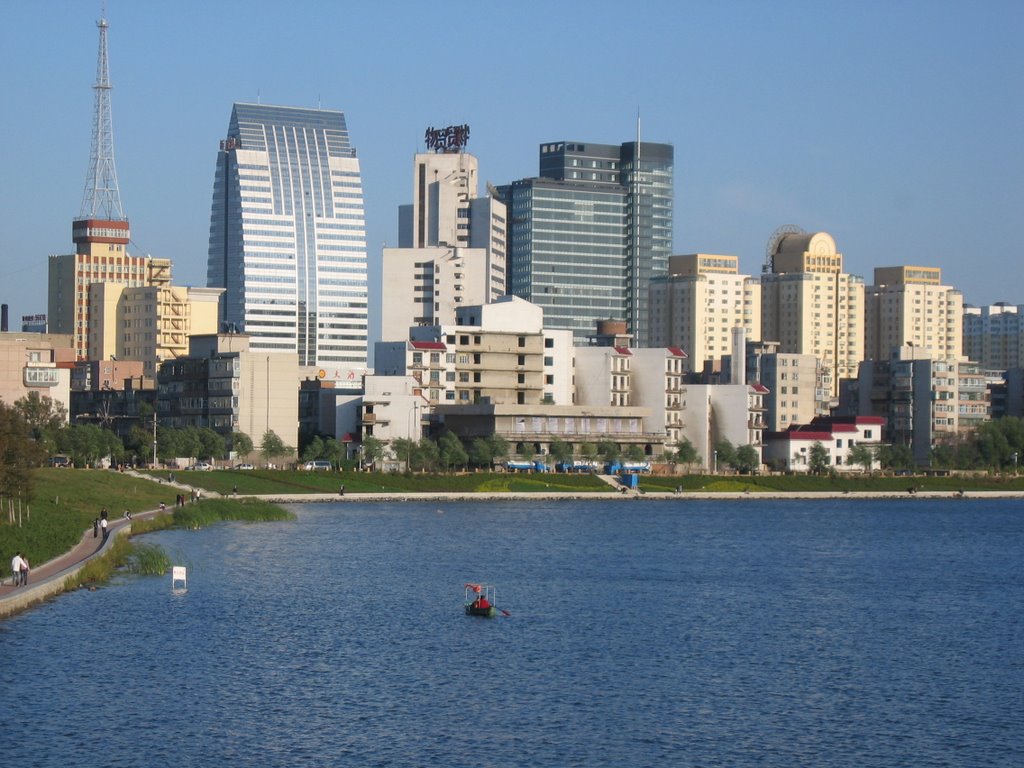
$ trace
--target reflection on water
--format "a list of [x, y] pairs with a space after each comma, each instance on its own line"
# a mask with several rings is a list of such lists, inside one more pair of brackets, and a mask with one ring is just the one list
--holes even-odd
[[[188, 569], [188, 592], [174, 594], [167, 579], [122, 577], [100, 590], [76, 592], [1, 624], [0, 698], [18, 702], [18, 715], [0, 728], [0, 749], [10, 765], [531, 765], [1020, 765], [1024, 748], [1018, 716], [1024, 690], [1022, 611], [1024, 600], [1024, 505], [1017, 502], [836, 502], [824, 506], [790, 502], [537, 502], [526, 504], [300, 505], [295, 523], [223, 524], [202, 532], [167, 531], [149, 536]], [[464, 616], [462, 583], [493, 582], [511, 618], [488, 620]]]

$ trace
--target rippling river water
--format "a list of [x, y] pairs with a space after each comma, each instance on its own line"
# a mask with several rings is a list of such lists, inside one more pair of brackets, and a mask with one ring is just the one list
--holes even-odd
[[[119, 577], [104, 589], [71, 593], [0, 624], [1, 756], [9, 766], [187, 766], [404, 765], [427, 766], [1021, 766], [1024, 755], [1024, 503], [1012, 501], [673, 502], [669, 501], [346, 504], [297, 506], [294, 523], [222, 524], [200, 532], [169, 531], [149, 536], [189, 567], [189, 592], [172, 595], [169, 578]], [[494, 583], [509, 618], [486, 620], [464, 616], [462, 586], [467, 580]]]

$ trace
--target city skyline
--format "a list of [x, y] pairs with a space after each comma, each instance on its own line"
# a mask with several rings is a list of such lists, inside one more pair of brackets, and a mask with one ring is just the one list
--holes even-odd
[[[849, 272], [870, 281], [875, 267], [913, 264], [942, 267], [944, 282], [962, 290], [966, 303], [1024, 302], [1024, 278], [1008, 267], [1018, 244], [1016, 221], [1024, 207], [1024, 159], [1018, 143], [1024, 127], [1024, 106], [1016, 99], [1024, 55], [1015, 44], [1024, 25], [1024, 8], [1014, 3], [916, 3], [829, 8], [803, 3], [724, 3], [709, 9], [658, 2], [645, 8], [643, 25], [615, 12], [619, 4], [597, 3], [578, 13], [525, 2], [513, 17], [469, 6], [427, 18], [416, 3], [394, 3], [379, 7], [323, 8], [281, 17], [270, 4], [189, 6], [161, 7], [112, 2], [107, 7], [115, 150], [124, 211], [132, 223], [132, 253], [173, 259], [175, 284], [205, 286], [211, 179], [226, 112], [235, 101], [344, 111], [363, 168], [372, 324], [379, 297], [381, 247], [398, 245], [396, 210], [408, 198], [408, 165], [428, 125], [470, 124], [469, 150], [480, 159], [484, 180], [499, 185], [534, 174], [539, 144], [565, 139], [615, 143], [634, 136], [639, 110], [642, 141], [667, 142], [675, 147], [675, 254], [703, 252], [738, 255], [741, 272], [759, 275], [767, 240], [778, 226], [790, 223], [834, 235]], [[72, 252], [70, 225], [77, 212], [89, 157], [99, 6], [58, 1], [45, 14], [30, 5], [8, 8], [2, 57], [15, 76], [9, 102], [18, 106], [0, 125], [0, 139], [10, 148], [1, 207], [7, 236], [2, 273], [14, 329], [23, 314], [46, 312], [46, 256]], [[240, 42], [223, 45], [225, 28]]]

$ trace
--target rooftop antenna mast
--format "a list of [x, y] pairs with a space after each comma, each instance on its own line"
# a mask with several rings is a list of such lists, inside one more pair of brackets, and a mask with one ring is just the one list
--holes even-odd
[[107, 35], [108, 23], [104, 17], [95, 23], [99, 29], [99, 50], [96, 82], [94, 86], [95, 99], [91, 154], [80, 214], [81, 219], [95, 218], [107, 220], [126, 220], [121, 203], [114, 159], [114, 154], [110, 91], [107, 50]]

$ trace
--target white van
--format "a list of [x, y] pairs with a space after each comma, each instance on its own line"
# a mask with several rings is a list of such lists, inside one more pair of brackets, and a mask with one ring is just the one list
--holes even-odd
[[332, 466], [331, 462], [324, 460], [317, 460], [315, 461], [307, 462], [304, 466], [304, 470], [311, 471], [332, 471]]

